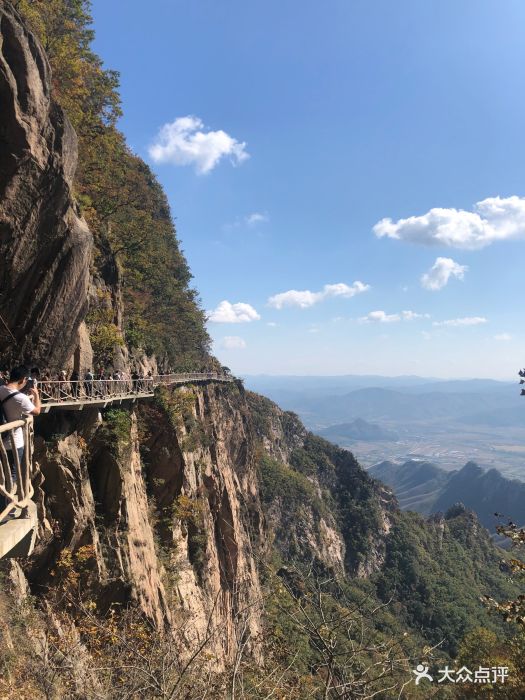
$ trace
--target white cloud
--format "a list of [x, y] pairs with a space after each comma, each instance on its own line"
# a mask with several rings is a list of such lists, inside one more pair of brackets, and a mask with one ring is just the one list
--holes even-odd
[[430, 318], [430, 314], [426, 313], [422, 314], [408, 310], [409, 311], [402, 311], [401, 314], [403, 320], [409, 321], [421, 319], [428, 319]]
[[286, 307], [291, 307], [308, 308], [319, 302], [331, 297], [338, 297], [349, 298], [369, 290], [370, 286], [359, 281], [356, 281], [350, 286], [344, 283], [330, 284], [325, 285], [322, 291], [318, 292], [292, 290], [274, 295], [268, 299], [268, 304], [274, 308], [279, 309]]
[[372, 228], [376, 236], [408, 241], [428, 245], [439, 245], [472, 250], [482, 248], [496, 241], [525, 238], [525, 198], [514, 196], [503, 198], [498, 196], [485, 199], [475, 204], [472, 211], [460, 210], [452, 208], [433, 208], [425, 214], [395, 221], [385, 217]]
[[512, 336], [508, 333], [500, 333], [502, 334], [497, 334], [493, 336], [494, 339], [498, 341], [507, 342], [512, 340]]
[[421, 334], [423, 338], [423, 339], [428, 341], [432, 339], [432, 334], [426, 331], [422, 331]]
[[277, 327], [278, 324], [275, 322], [267, 322], [266, 326], [267, 325], [269, 327]]
[[313, 305], [319, 301], [318, 294], [312, 292], [307, 290], [304, 291], [290, 290], [273, 296], [268, 299], [268, 304], [277, 309], [281, 309], [286, 306], [297, 306], [301, 308], [307, 308]]
[[269, 221], [268, 215], [257, 212], [255, 212], [245, 217], [245, 221], [247, 225], [252, 226], [261, 223], [265, 223]]
[[244, 339], [238, 336], [225, 336], [221, 342], [221, 346], [225, 349], [242, 349], [246, 348], [246, 343]]
[[249, 158], [246, 148], [246, 143], [238, 141], [222, 130], [214, 131], [206, 131], [202, 120], [194, 116], [185, 116], [178, 119], [161, 127], [155, 142], [149, 149], [150, 156], [156, 163], [169, 163], [180, 166], [187, 165], [194, 165], [197, 173], [202, 174], [210, 172], [219, 162], [223, 157], [228, 156], [233, 164], [239, 164]]
[[487, 319], [484, 317], [465, 317], [461, 318], [433, 322], [433, 326], [459, 327], [460, 326], [472, 326], [479, 325], [487, 323]]
[[362, 323], [386, 323], [397, 322], [401, 320], [401, 316], [398, 314], [386, 314], [386, 312], [382, 310], [370, 311], [366, 316], [357, 319]]
[[268, 215], [259, 212], [255, 212], [243, 217], [236, 218], [233, 222], [227, 223], [222, 226], [223, 230], [228, 231], [232, 231], [241, 228], [249, 227], [250, 228], [254, 228], [261, 224], [269, 222], [270, 218]]
[[421, 276], [421, 285], [426, 289], [433, 291], [437, 291], [446, 286], [450, 278], [454, 277], [458, 279], [463, 280], [468, 267], [455, 262], [452, 258], [438, 257], [430, 270]]
[[250, 304], [244, 303], [235, 303], [233, 304], [228, 301], [224, 300], [217, 307], [214, 311], [210, 312], [208, 317], [210, 321], [217, 323], [244, 323], [259, 320], [260, 316], [254, 308]]
[[359, 323], [391, 323], [403, 321], [409, 321], [421, 319], [426, 319], [430, 318], [430, 314], [420, 314], [409, 310], [400, 312], [402, 313], [388, 314], [382, 310], [370, 311], [366, 316], [358, 318]]

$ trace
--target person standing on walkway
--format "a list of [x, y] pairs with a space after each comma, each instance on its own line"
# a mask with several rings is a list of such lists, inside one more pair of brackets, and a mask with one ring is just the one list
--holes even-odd
[[79, 394], [79, 374], [77, 370], [73, 369], [70, 377], [71, 391], [74, 399], [77, 399]]
[[59, 392], [60, 398], [65, 399], [69, 398], [68, 394], [69, 390], [69, 384], [67, 380], [67, 376], [65, 370], [61, 370], [58, 375], [59, 387]]
[[85, 374], [84, 380], [85, 379], [84, 383], [86, 394], [90, 398], [93, 394], [93, 386], [94, 376], [91, 370], [89, 368]]
[[[19, 420], [28, 415], [39, 415], [41, 411], [41, 404], [38, 388], [33, 387], [24, 392], [28, 379], [28, 373], [26, 367], [16, 367], [11, 370], [8, 383], [0, 387], [0, 407], [4, 415], [5, 422], [11, 422]], [[13, 451], [13, 443], [21, 465], [24, 455], [24, 429], [20, 427], [8, 432], [3, 436], [3, 443], [7, 453], [13, 484], [17, 482], [16, 461]], [[0, 497], [0, 512], [7, 506], [8, 502], [6, 496], [1, 492]], [[13, 435], [13, 442], [10, 436]]]

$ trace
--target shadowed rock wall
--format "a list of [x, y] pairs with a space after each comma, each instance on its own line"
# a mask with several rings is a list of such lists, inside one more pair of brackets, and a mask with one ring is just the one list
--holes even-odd
[[52, 100], [50, 92], [50, 68], [42, 48], [35, 38], [23, 25], [19, 17], [9, 4], [0, 3], [0, 354], [4, 362], [26, 361], [57, 368], [74, 352], [78, 327], [86, 311], [92, 237], [86, 223], [80, 216], [71, 194], [72, 183], [77, 163], [77, 141], [75, 133], [63, 110]]

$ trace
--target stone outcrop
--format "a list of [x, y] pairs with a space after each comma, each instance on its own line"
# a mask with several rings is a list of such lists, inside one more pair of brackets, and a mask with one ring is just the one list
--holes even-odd
[[0, 10], [0, 241], [0, 354], [4, 361], [28, 361], [46, 366], [57, 367], [73, 354], [77, 330], [86, 310], [92, 238], [86, 223], [81, 217], [72, 197], [72, 184], [77, 162], [77, 138], [67, 117], [51, 96], [50, 68], [42, 48], [9, 4], [0, 3]]

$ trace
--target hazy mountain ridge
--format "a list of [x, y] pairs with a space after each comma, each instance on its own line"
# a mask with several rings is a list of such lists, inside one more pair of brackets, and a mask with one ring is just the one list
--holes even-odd
[[386, 441], [394, 441], [398, 440], [398, 434], [393, 431], [387, 430], [374, 423], [370, 423], [360, 418], [358, 418], [351, 422], [334, 425], [322, 430], [318, 431], [319, 435], [337, 443], [341, 440]]
[[410, 460], [402, 464], [397, 464], [390, 461], [386, 461], [374, 466], [368, 470], [370, 474], [392, 488], [402, 510], [413, 510], [426, 516], [433, 512], [433, 505], [450, 477], [450, 473], [429, 462]]
[[472, 423], [473, 416], [480, 415], [488, 422], [492, 420], [498, 421], [501, 411], [505, 409], [509, 420], [521, 420], [522, 404], [519, 403], [519, 396], [500, 392], [447, 392], [435, 391], [419, 393], [376, 387], [370, 387], [352, 391], [345, 395], [304, 399], [302, 410], [320, 422], [350, 421], [359, 418], [371, 421], [407, 421], [418, 422], [426, 420], [452, 420], [461, 421], [465, 419]]
[[501, 424], [501, 412], [505, 411], [506, 421], [521, 425], [523, 404], [516, 386], [511, 383], [487, 379], [441, 380], [418, 377], [388, 377], [350, 375], [339, 377], [245, 377], [247, 386], [256, 391], [262, 391], [287, 409], [295, 411], [310, 425], [322, 427], [337, 423], [349, 422], [358, 418], [370, 421], [398, 421], [449, 420], [474, 422], [476, 418], [490, 423]]
[[408, 461], [402, 464], [397, 464], [387, 461], [370, 468], [369, 473], [392, 488], [403, 510], [413, 510], [425, 515], [433, 513], [444, 512], [458, 501], [475, 512], [483, 525], [493, 531], [500, 519], [494, 515], [498, 513], [517, 522], [525, 522], [525, 482], [506, 478], [496, 469], [484, 470], [473, 462], [469, 462], [460, 470], [448, 472], [431, 463], [414, 461]]

